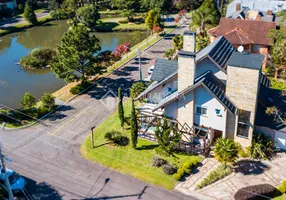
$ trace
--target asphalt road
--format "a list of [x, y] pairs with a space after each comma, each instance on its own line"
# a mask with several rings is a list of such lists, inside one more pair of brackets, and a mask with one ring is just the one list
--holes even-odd
[[[116, 71], [109, 76], [105, 78], [95, 87], [87, 93], [75, 99], [49, 119], [38, 125], [26, 129], [16, 130], [0, 130], [3, 142], [4, 154], [13, 161], [7, 163], [8, 167], [13, 169], [28, 180], [27, 190], [25, 192], [29, 199], [49, 199], [53, 200], [62, 199], [145, 199], [155, 200], [195, 199], [173, 191], [167, 191], [163, 188], [148, 184], [131, 176], [123, 174], [82, 158], [79, 151], [79, 146], [90, 132], [90, 128], [103, 122], [114, 111], [115, 107], [110, 106], [116, 101], [116, 93], [119, 86], [123, 88], [124, 94], [128, 95], [129, 89], [133, 82], [139, 79], [138, 63], [137, 59], [133, 59], [121, 69]], [[177, 29], [170, 35], [142, 54], [143, 70], [144, 77], [146, 77], [148, 68], [153, 64], [155, 59], [163, 56], [163, 52], [172, 46], [172, 37], [176, 34], [182, 34], [187, 29], [188, 25], [182, 27]]]
[[[2, 23], [0, 20], [0, 28], [6, 28], [12, 26], [14, 26], [18, 24], [24, 23], [27, 21], [23, 18], [25, 17], [14, 17], [9, 20], [2, 21]], [[42, 12], [35, 13], [38, 19], [44, 17], [45, 17], [49, 15], [49, 11], [45, 10], [46, 11], [40, 11]]]

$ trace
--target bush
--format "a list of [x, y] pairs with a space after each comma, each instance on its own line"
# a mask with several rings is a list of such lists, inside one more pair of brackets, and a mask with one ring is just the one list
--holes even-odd
[[181, 177], [185, 175], [185, 171], [181, 168], [180, 167], [177, 171], [177, 174], [181, 175]]
[[[255, 185], [242, 188], [238, 190], [234, 196], [234, 199], [237, 200], [247, 200], [251, 199], [253, 200], [268, 199], [268, 198], [270, 199], [277, 196], [281, 195], [281, 192], [271, 185], [269, 184], [262, 184], [258, 185]], [[262, 198], [262, 196], [269, 197], [267, 198]]]
[[244, 158], [252, 156], [250, 154], [250, 148], [248, 147], [244, 149], [239, 143], [237, 143], [238, 149], [238, 154], [239, 156]]
[[92, 85], [92, 83], [88, 81], [84, 81], [84, 82], [75, 86], [70, 89], [70, 93], [74, 94], [78, 94], [85, 90], [87, 88]]
[[180, 174], [176, 173], [177, 174], [173, 174], [173, 178], [178, 181], [180, 181], [182, 177]]
[[193, 158], [192, 157], [191, 162], [193, 166], [193, 167], [198, 165], [198, 163], [197, 159]]
[[276, 188], [282, 193], [285, 193], [286, 191], [286, 180], [284, 180], [281, 185]]
[[166, 174], [170, 175], [174, 174], [177, 170], [173, 165], [169, 164], [167, 164], [163, 165], [162, 169], [163, 167], [163, 172]]
[[145, 83], [141, 82], [137, 82], [133, 84], [130, 89], [130, 95], [132, 99], [134, 99], [138, 96], [144, 91], [145, 91], [146, 87]]
[[121, 24], [127, 24], [128, 22], [128, 20], [126, 19], [121, 20], [117, 21]]
[[187, 161], [183, 164], [182, 169], [185, 171], [183, 172], [190, 173], [191, 171], [193, 166], [192, 162], [188, 161]]
[[107, 132], [104, 137], [106, 140], [114, 144], [121, 146], [127, 146], [129, 143], [129, 138], [125, 136], [121, 136], [123, 135], [119, 132], [117, 131], [109, 131], [111, 132]]
[[250, 152], [252, 157], [258, 159], [265, 159], [270, 158], [272, 157], [274, 152], [273, 151], [275, 147], [274, 142], [268, 137], [260, 133], [259, 134], [255, 133], [253, 137], [252, 146], [251, 144]]
[[210, 174], [200, 183], [195, 187], [198, 189], [199, 189], [211, 184], [227, 176], [232, 173], [231, 167], [222, 165], [220, 166], [216, 169], [210, 172]]
[[162, 158], [155, 156], [153, 156], [152, 161], [152, 166], [158, 167], [162, 167], [160, 166], [167, 164], [167, 161]]

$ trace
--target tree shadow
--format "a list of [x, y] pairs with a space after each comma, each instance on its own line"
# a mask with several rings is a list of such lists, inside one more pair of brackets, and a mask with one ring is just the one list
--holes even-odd
[[33, 198], [30, 199], [39, 200], [49, 200], [51, 199], [56, 200], [60, 200], [62, 199], [62, 195], [60, 195], [58, 191], [50, 185], [45, 182], [42, 182], [38, 183], [35, 181], [26, 177], [24, 177], [27, 182], [26, 190], [28, 191], [28, 195]]
[[107, 142], [93, 147], [94, 148], [98, 148], [104, 146], [108, 144], [110, 144], [110, 142]]
[[159, 146], [160, 145], [155, 144], [153, 145], [142, 145], [141, 147], [137, 147], [136, 150], [152, 150]]
[[120, 23], [112, 22], [103, 22], [99, 24], [96, 28], [97, 31], [102, 32], [112, 31], [112, 29], [120, 25], [118, 24]]
[[240, 160], [234, 164], [234, 170], [236, 173], [240, 173], [244, 175], [258, 175], [264, 173], [265, 170], [269, 169], [269, 166], [265, 164], [260, 161], [246, 160]]

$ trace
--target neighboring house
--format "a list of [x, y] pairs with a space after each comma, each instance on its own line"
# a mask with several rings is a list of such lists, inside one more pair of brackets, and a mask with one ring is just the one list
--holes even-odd
[[255, 10], [265, 14], [268, 12], [268, 14], [272, 13], [275, 14], [281, 11], [286, 10], [286, 1], [268, 0], [234, 0], [228, 5], [226, 13], [226, 17], [230, 17], [234, 13], [245, 8], [247, 8], [250, 10]]
[[0, 0], [0, 11], [6, 9], [12, 9], [12, 10], [17, 8], [17, 5], [16, 0]]
[[[215, 41], [199, 52], [195, 52], [196, 46], [196, 34], [188, 31], [184, 33], [184, 51], [180, 51], [178, 55], [178, 61], [174, 61], [158, 59], [151, 77], [152, 82], [148, 88], [135, 99], [147, 99], [147, 103], [137, 108], [140, 112], [140, 136], [153, 135], [156, 124], [154, 123], [157, 119], [161, 119], [164, 113], [169, 120], [177, 125], [178, 129], [183, 133], [183, 141], [190, 143], [198, 143], [205, 146], [205, 140], [211, 145], [215, 139], [221, 136], [225, 138], [230, 138], [239, 143], [245, 147], [251, 145], [257, 112], [257, 106], [261, 107], [258, 97], [261, 92], [269, 89], [270, 82], [262, 73], [262, 66], [264, 57], [262, 55], [239, 52], [238, 53], [231, 43], [222, 36], [217, 38]], [[265, 106], [258, 111], [265, 114]], [[273, 123], [270, 120], [266, 127]], [[282, 148], [286, 148], [285, 144]], [[202, 137], [204, 141], [202, 144]]]
[[226, 18], [221, 18], [218, 26], [209, 30], [208, 33], [210, 36], [211, 43], [219, 37], [224, 36], [236, 49], [239, 46], [243, 46], [245, 52], [256, 53], [263, 54], [264, 56], [263, 68], [266, 68], [266, 63], [267, 57], [271, 43], [271, 41], [268, 37], [269, 32], [274, 29], [276, 29], [276, 23], [272, 22], [265, 22], [253, 20], [245, 20]]

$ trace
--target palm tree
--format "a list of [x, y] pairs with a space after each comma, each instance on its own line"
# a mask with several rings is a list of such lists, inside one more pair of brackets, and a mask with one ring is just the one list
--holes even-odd
[[198, 10], [193, 12], [191, 17], [192, 19], [191, 23], [190, 24], [190, 29], [197, 32], [204, 37], [206, 37], [207, 33], [207, 29], [211, 28], [216, 22], [216, 19], [214, 15], [213, 16], [213, 11], [210, 9], [203, 9], [205, 10], [198, 9]]
[[229, 139], [218, 138], [215, 144], [214, 153], [215, 153], [215, 157], [218, 161], [223, 163], [225, 165], [228, 163], [233, 163], [236, 159], [238, 156], [238, 146], [233, 140]]

